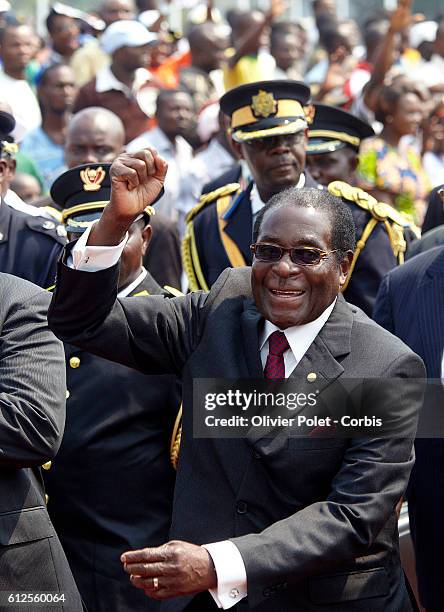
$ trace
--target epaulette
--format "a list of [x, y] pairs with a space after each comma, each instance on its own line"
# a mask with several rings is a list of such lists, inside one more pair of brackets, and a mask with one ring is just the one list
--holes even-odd
[[355, 203], [362, 208], [368, 211], [376, 220], [381, 221], [389, 220], [402, 227], [411, 227], [412, 223], [405, 216], [390, 205], [386, 203], [380, 202], [375, 198], [362, 189], [351, 185], [342, 181], [334, 181], [328, 185], [328, 190], [332, 195], [346, 199]]
[[35, 217], [29, 216], [26, 220], [27, 226], [31, 229], [38, 232], [49, 236], [64, 246], [66, 243], [66, 231], [63, 225], [59, 224], [56, 220], [51, 220], [44, 217], [40, 217], [36, 216]]
[[191, 209], [187, 215], [186, 220], [188, 222], [203, 208], [208, 204], [220, 198], [225, 196], [230, 195], [236, 192], [240, 189], [240, 184], [236, 183], [230, 183], [219, 188], [211, 192], [204, 194], [200, 197], [199, 202]]

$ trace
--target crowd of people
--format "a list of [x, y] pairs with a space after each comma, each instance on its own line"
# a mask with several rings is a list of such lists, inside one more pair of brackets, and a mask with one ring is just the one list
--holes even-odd
[[[291, 378], [322, 395], [335, 379], [366, 379], [362, 410], [376, 401], [390, 414], [394, 403], [402, 408], [396, 418], [414, 421], [443, 402], [444, 362], [444, 12], [431, 19], [411, 12], [411, 0], [399, 0], [393, 12], [377, 11], [362, 24], [339, 16], [333, 0], [312, 0], [313, 17], [289, 22], [283, 0], [271, 0], [268, 10], [222, 10], [212, 0], [188, 10], [182, 33], [171, 28], [169, 6], [150, 0], [103, 0], [89, 12], [55, 2], [46, 18], [47, 36], [39, 37], [31, 20], [19, 19], [8, 1], [0, 2], [0, 284], [4, 297], [0, 311], [0, 544], [0, 590], [13, 598], [0, 602], [0, 609], [34, 609], [22, 594], [44, 594], [51, 609], [100, 612], [135, 610], [210, 611], [218, 608], [270, 612], [379, 612], [441, 611], [444, 599], [439, 554], [444, 545], [440, 515], [444, 502], [444, 442], [437, 424], [435, 438], [336, 436], [334, 427], [316, 428], [299, 437], [248, 432], [240, 439], [195, 436], [200, 405], [195, 380], [262, 379], [275, 385]], [[400, 505], [407, 498], [417, 571], [412, 589], [400, 562], [397, 523]], [[418, 387], [397, 386], [394, 400], [387, 381], [428, 379], [438, 383], [422, 397]]]

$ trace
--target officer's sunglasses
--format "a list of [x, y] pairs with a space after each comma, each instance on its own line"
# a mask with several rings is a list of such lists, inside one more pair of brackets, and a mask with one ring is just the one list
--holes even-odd
[[296, 133], [272, 136], [261, 138], [254, 138], [254, 139], [245, 141], [246, 145], [252, 149], [259, 151], [269, 150], [282, 145], [289, 147], [291, 147], [302, 142], [304, 138], [304, 131], [300, 131]]
[[314, 266], [319, 264], [337, 250], [326, 251], [313, 247], [299, 247], [287, 249], [276, 245], [261, 243], [256, 243], [249, 246], [255, 257], [259, 261], [270, 263], [275, 263], [281, 260], [285, 253], [289, 253], [291, 261], [296, 265], [305, 266]]

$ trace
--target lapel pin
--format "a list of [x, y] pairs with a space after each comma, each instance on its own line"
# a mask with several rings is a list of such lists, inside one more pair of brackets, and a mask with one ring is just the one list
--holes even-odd
[[317, 377], [317, 374], [315, 372], [311, 372], [307, 374], [307, 381], [311, 383], [316, 381]]

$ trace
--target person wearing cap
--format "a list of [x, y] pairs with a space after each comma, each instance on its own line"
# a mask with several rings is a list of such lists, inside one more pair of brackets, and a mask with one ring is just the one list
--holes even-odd
[[125, 142], [127, 143], [152, 127], [154, 123], [155, 103], [158, 91], [162, 86], [151, 74], [147, 68], [150, 63], [149, 45], [156, 40], [156, 35], [146, 29], [141, 23], [130, 20], [121, 20], [113, 23], [106, 29], [101, 39], [101, 45], [104, 51], [111, 56], [111, 64], [101, 69], [92, 80], [79, 89], [73, 110], [75, 112], [90, 106], [101, 106], [110, 110], [119, 116], [125, 127]]
[[[68, 168], [88, 163], [111, 162], [123, 151], [125, 138], [124, 127], [120, 119], [112, 112], [106, 109], [98, 107], [90, 107], [80, 111], [72, 118], [67, 131], [65, 147], [65, 161]], [[149, 247], [143, 258], [145, 266], [160, 286], [167, 285], [178, 288], [181, 286], [182, 269], [180, 251], [180, 243], [176, 224], [165, 216], [158, 212], [151, 220], [153, 231]], [[162, 259], [157, 256], [157, 252], [162, 252]]]
[[318, 185], [304, 170], [305, 162], [306, 131], [310, 117], [310, 90], [305, 84], [295, 81], [274, 80], [252, 83], [230, 90], [220, 100], [220, 110], [231, 118], [231, 135], [236, 153], [247, 162], [253, 179], [242, 192], [238, 183], [228, 184], [204, 195], [199, 202], [187, 215], [187, 228], [183, 245], [183, 263], [191, 290], [208, 289], [226, 267], [250, 265], [252, 260], [250, 246], [254, 219], [259, 211], [273, 195], [292, 185], [314, 187]]
[[407, 245], [415, 236], [411, 229], [411, 223], [390, 205], [381, 203], [363, 191], [353, 187], [357, 182], [356, 171], [358, 164], [360, 142], [364, 139], [375, 135], [370, 125], [351, 114], [338, 108], [321, 104], [314, 104], [315, 110], [314, 120], [309, 129], [306, 164], [313, 178], [343, 200], [351, 210], [356, 228], [356, 246], [352, 272], [343, 290], [346, 300], [359, 307], [371, 317], [378, 288], [385, 274], [404, 261], [404, 255]]
[[[18, 276], [45, 288], [54, 283], [56, 261], [66, 241], [66, 235], [63, 229], [56, 220], [42, 217], [36, 208], [34, 217], [5, 203], [4, 198], [8, 194], [8, 202], [12, 192], [8, 189], [15, 172], [15, 162], [14, 157], [18, 146], [9, 139], [15, 125], [15, 121], [12, 115], [4, 111], [0, 111], [0, 194], [1, 198], [0, 207], [0, 271]], [[18, 196], [14, 197], [19, 200]]]
[[[135, 610], [158, 611], [159, 604], [146, 598], [143, 592], [133, 588], [121, 566], [120, 556], [125, 550], [146, 546], [148, 541], [157, 546], [167, 539], [170, 522], [175, 472], [169, 454], [180, 403], [180, 386], [175, 376], [148, 376], [65, 344], [67, 387], [67, 416], [63, 442], [50, 470], [44, 473], [46, 489], [49, 497], [48, 510], [63, 546], [82, 597], [89, 611], [129, 612]], [[69, 169], [52, 184], [51, 197], [60, 208], [69, 238], [78, 238], [101, 214], [110, 196], [109, 163], [91, 163]], [[170, 297], [172, 293], [161, 288], [141, 263], [151, 238], [150, 216], [153, 211], [149, 208], [131, 225], [128, 242], [121, 257], [118, 295], [136, 300], [141, 296], [152, 295]]]
[[51, 51], [47, 63], [50, 65], [54, 63], [69, 63], [75, 51], [79, 48], [80, 44], [79, 38], [80, 34], [79, 20], [71, 15], [70, 7], [66, 6], [66, 11], [64, 5], [60, 3], [56, 3], [51, 9], [46, 19], [46, 27], [50, 38], [51, 46]]
[[[106, 66], [110, 64], [110, 56], [101, 48], [98, 38], [92, 38], [74, 53], [71, 59], [70, 64], [75, 73], [76, 83], [78, 87], [82, 87], [96, 76], [97, 72]], [[107, 27], [116, 21], [126, 20], [130, 20], [134, 18], [135, 7], [132, 0], [102, 0], [98, 8], [97, 13]]]

